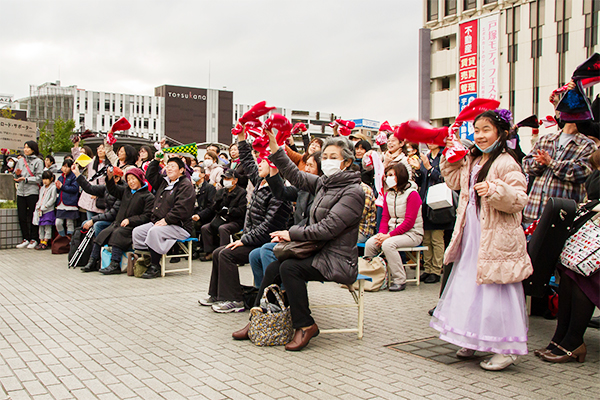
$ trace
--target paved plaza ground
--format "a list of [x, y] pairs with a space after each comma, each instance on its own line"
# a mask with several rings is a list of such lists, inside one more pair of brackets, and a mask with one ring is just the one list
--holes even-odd
[[[218, 314], [198, 305], [197, 299], [205, 294], [210, 276], [210, 263], [195, 261], [193, 275], [175, 274], [152, 280], [144, 280], [124, 275], [106, 276], [67, 269], [66, 255], [51, 255], [49, 251], [19, 250], [0, 250], [0, 399], [378, 399], [590, 399], [600, 398], [599, 330], [589, 329], [585, 337], [588, 353], [585, 363], [550, 364], [537, 359], [532, 353], [522, 358], [522, 362], [501, 372], [484, 371], [472, 360], [448, 365], [386, 346], [393, 344], [432, 338], [437, 333], [430, 328], [427, 311], [436, 304], [440, 284], [414, 286], [410, 283], [404, 292], [366, 293], [365, 337], [360, 341], [351, 333], [322, 335], [313, 339], [308, 347], [299, 353], [286, 352], [283, 347], [261, 348], [250, 343], [233, 341], [230, 334], [247, 323], [248, 313]], [[349, 309], [314, 309], [313, 314], [320, 328], [351, 327], [356, 324], [356, 311]], [[347, 291], [332, 283], [309, 283], [311, 304], [353, 302]], [[546, 345], [554, 332], [555, 322], [533, 316], [530, 321], [529, 351]], [[243, 283], [252, 284], [251, 268], [247, 265], [240, 268]]]

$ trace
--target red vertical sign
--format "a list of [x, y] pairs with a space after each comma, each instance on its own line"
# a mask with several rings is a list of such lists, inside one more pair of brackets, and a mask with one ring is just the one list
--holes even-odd
[[[460, 30], [459, 37], [460, 42], [459, 57], [459, 73], [458, 80], [459, 102], [459, 110], [461, 111], [473, 100], [477, 97], [478, 83], [478, 21], [475, 20], [460, 24], [459, 29]], [[473, 127], [465, 123], [460, 128], [460, 137], [472, 140], [473, 132]]]

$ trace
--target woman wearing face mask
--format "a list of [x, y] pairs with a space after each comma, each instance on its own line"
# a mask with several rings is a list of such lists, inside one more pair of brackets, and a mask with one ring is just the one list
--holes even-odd
[[[305, 347], [311, 339], [319, 334], [319, 329], [310, 313], [306, 281], [332, 281], [350, 285], [356, 281], [358, 270], [358, 258], [357, 241], [360, 223], [365, 203], [364, 192], [360, 185], [360, 173], [349, 170], [354, 160], [353, 147], [349, 140], [343, 137], [332, 137], [327, 139], [323, 147], [321, 166], [324, 175], [320, 177], [300, 171], [296, 166], [277, 145], [275, 136], [269, 131], [271, 153], [270, 160], [279, 168], [281, 175], [300, 190], [307, 191], [315, 195], [308, 222], [303, 226], [295, 225], [287, 231], [279, 231], [271, 233], [274, 242], [292, 241], [318, 241], [323, 243], [323, 248], [314, 255], [304, 259], [288, 259], [282, 262], [276, 261], [270, 264], [266, 269], [259, 293], [263, 292], [266, 287], [273, 283], [284, 284], [289, 302], [293, 326], [296, 330], [294, 337], [285, 347], [287, 351], [298, 351]], [[248, 326], [233, 334], [234, 340], [248, 339]], [[259, 306], [260, 295], [254, 305]]]
[[209, 183], [217, 188], [217, 190], [222, 188], [221, 183], [221, 178], [224, 171], [223, 167], [218, 164], [218, 155], [214, 151], [210, 150], [205, 153], [203, 164], [205, 172], [208, 176]]
[[42, 176], [44, 165], [42, 159], [39, 158], [38, 144], [34, 141], [27, 141], [24, 145], [24, 156], [19, 158], [14, 169], [14, 181], [17, 182], [17, 208], [20, 227], [23, 238], [23, 242], [15, 247], [22, 248], [34, 249], [38, 242], [38, 228], [32, 224], [35, 207], [39, 199], [39, 190], [42, 183]]
[[382, 251], [385, 255], [391, 275], [390, 291], [403, 291], [406, 286], [406, 274], [398, 248], [418, 246], [422, 241], [424, 232], [421, 211], [422, 202], [416, 187], [409, 182], [408, 171], [402, 162], [386, 168], [386, 183], [389, 190], [384, 196], [383, 214], [379, 229], [379, 233], [368, 240], [365, 246], [365, 256], [374, 256]]
[[[439, 331], [441, 339], [462, 347], [457, 353], [458, 357], [465, 358], [472, 357], [476, 351], [495, 352], [494, 357], [479, 364], [482, 368], [488, 370], [501, 370], [516, 362], [519, 355], [527, 354], [527, 315], [522, 281], [532, 273], [533, 269], [527, 252], [525, 235], [521, 226], [522, 212], [527, 202], [526, 181], [516, 155], [507, 145], [507, 139], [511, 124], [510, 112], [504, 110], [482, 112], [474, 121], [475, 144], [464, 159], [451, 164], [442, 156], [440, 167], [447, 184], [452, 190], [461, 190], [455, 226], [451, 242], [445, 253], [444, 264], [454, 263], [449, 279], [433, 315], [430, 326]], [[449, 138], [447, 145], [452, 145]]]

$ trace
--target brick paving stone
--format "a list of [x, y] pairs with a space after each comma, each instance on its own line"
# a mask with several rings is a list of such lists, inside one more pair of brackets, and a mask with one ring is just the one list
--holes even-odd
[[[355, 334], [325, 334], [313, 339], [309, 347], [298, 353], [287, 352], [281, 347], [264, 348], [231, 339], [231, 333], [247, 324], [248, 313], [220, 315], [197, 305], [197, 299], [205, 293], [210, 277], [210, 263], [195, 262], [193, 275], [180, 274], [152, 280], [140, 280], [122, 275], [107, 277], [66, 269], [66, 256], [9, 249], [0, 252], [0, 381], [13, 397], [71, 399], [75, 398], [126, 399], [155, 399], [176, 398], [220, 400], [228, 398], [275, 399], [442, 399], [488, 399], [595, 398], [600, 391], [600, 332], [591, 329], [586, 332], [588, 355], [585, 363], [552, 364], [543, 362], [530, 354], [522, 358], [522, 363], [497, 373], [482, 371], [475, 361], [446, 365], [384, 347], [394, 343], [421, 341], [438, 335], [430, 327], [427, 312], [437, 301], [439, 285], [410, 285], [401, 293], [379, 292], [365, 294], [365, 337], [358, 341]], [[312, 282], [308, 286], [311, 304], [337, 303], [352, 299], [337, 284]], [[315, 309], [313, 314], [321, 329], [351, 326], [356, 323], [356, 310]], [[533, 316], [529, 322], [529, 350], [544, 347], [552, 336], [556, 322]], [[250, 267], [239, 268], [242, 283], [252, 284]], [[153, 304], [152, 313], [147, 312], [131, 304]], [[43, 276], [38, 275], [40, 264], [49, 272]]]

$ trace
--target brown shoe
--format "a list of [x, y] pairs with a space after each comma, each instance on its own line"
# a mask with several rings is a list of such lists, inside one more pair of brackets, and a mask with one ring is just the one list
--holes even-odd
[[233, 339], [238, 340], [249, 340], [249, 336], [248, 336], [250, 324], [249, 322], [244, 328], [233, 333], [232, 334]]
[[[551, 341], [549, 345], [547, 347], [534, 350], [534, 355], [538, 357], [541, 357], [542, 354], [550, 353], [557, 345], [555, 342]], [[552, 350], [547, 348], [551, 346], [552, 346]]]
[[319, 335], [319, 329], [316, 323], [304, 329], [303, 328], [297, 329], [293, 338], [292, 341], [285, 345], [285, 349], [289, 351], [299, 351], [306, 347], [312, 338]]
[[540, 357], [542, 360], [554, 363], [564, 363], [572, 361], [578, 361], [579, 363], [583, 363], [585, 359], [587, 352], [585, 344], [582, 344], [576, 349], [571, 352], [565, 349], [561, 346], [557, 345], [558, 349], [566, 353], [567, 354], [561, 355], [556, 355], [551, 352], [541, 354]]

